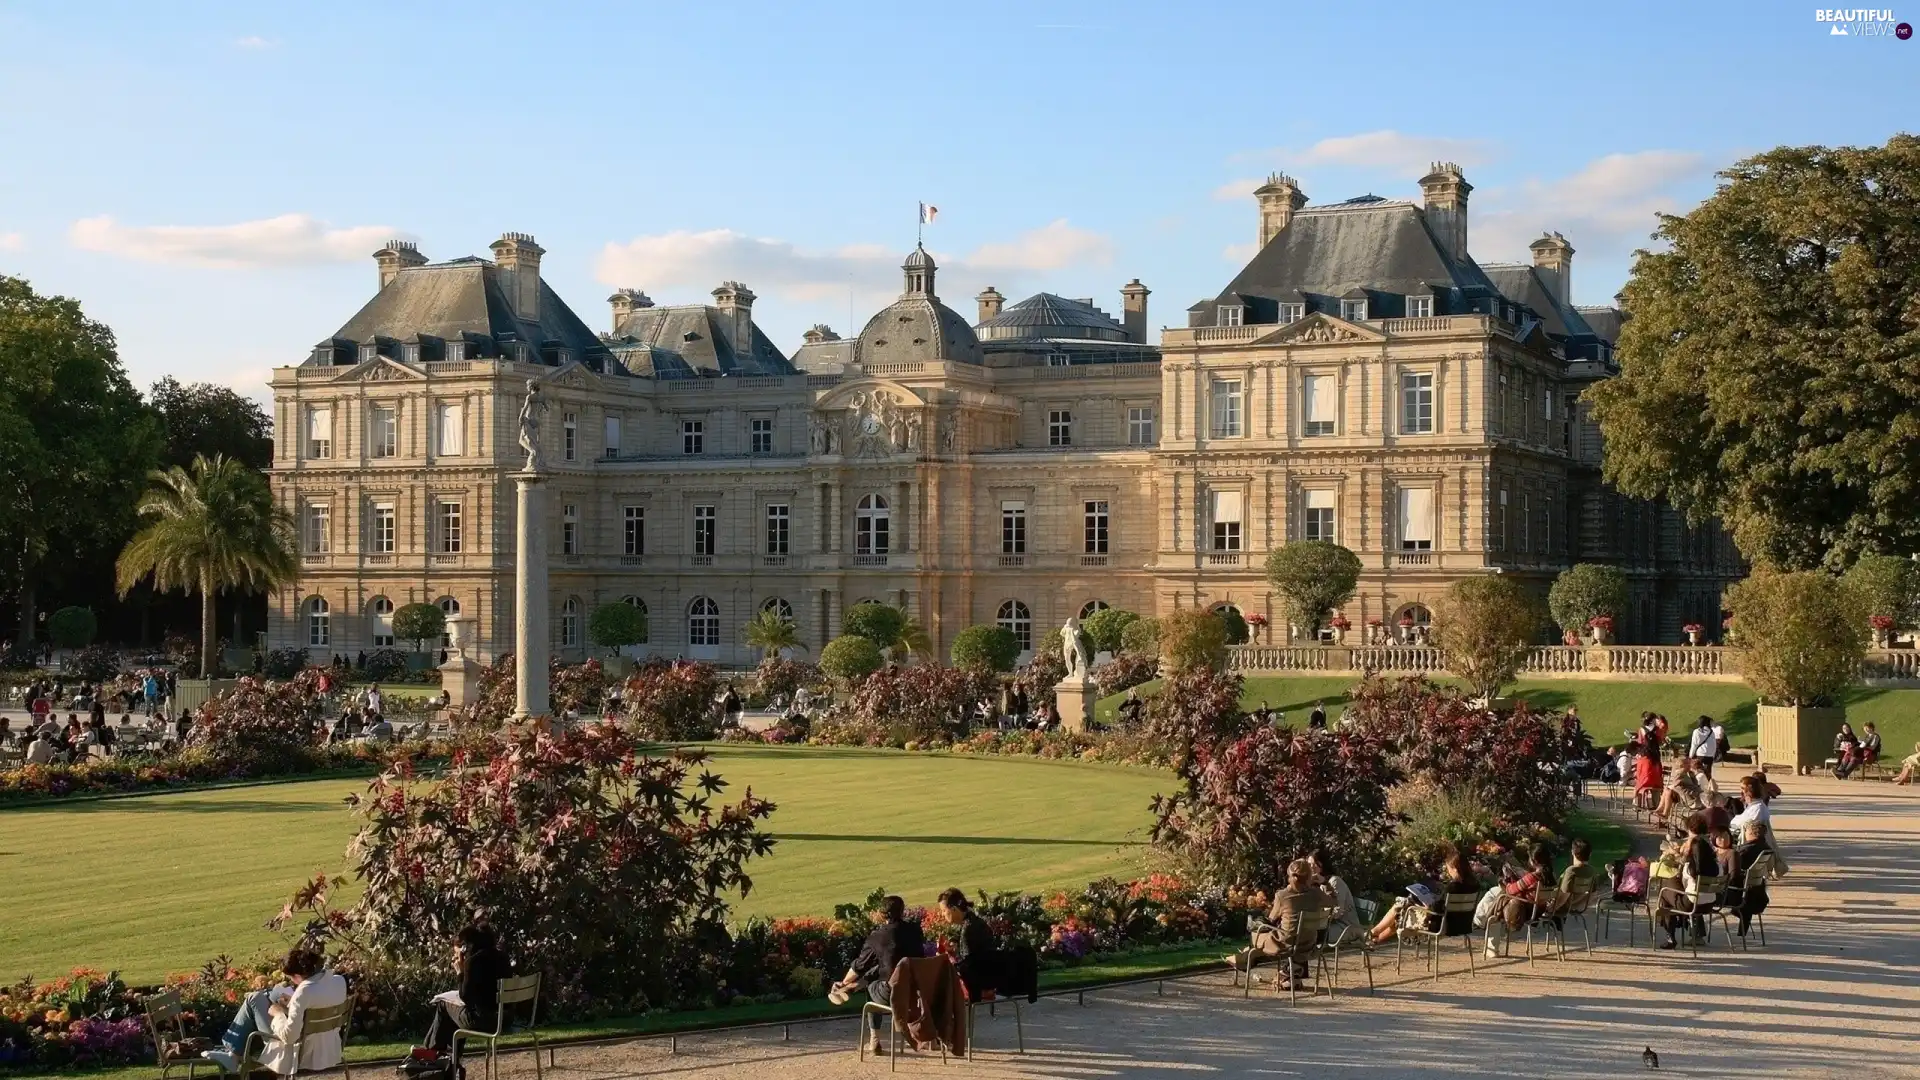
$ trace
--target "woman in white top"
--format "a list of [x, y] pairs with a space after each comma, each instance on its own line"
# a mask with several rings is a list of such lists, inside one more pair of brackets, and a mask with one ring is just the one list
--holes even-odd
[[[313, 951], [297, 948], [289, 952], [282, 966], [290, 985], [248, 993], [223, 1037], [223, 1049], [206, 1051], [201, 1055], [219, 1064], [225, 1072], [235, 1072], [249, 1037], [257, 1031], [264, 1038], [258, 1064], [277, 1075], [290, 1076], [299, 1071], [319, 1071], [337, 1067], [343, 1059], [339, 1029], [302, 1038], [307, 1010], [340, 1006], [348, 1001], [348, 987], [343, 977], [324, 968], [322, 956]], [[294, 1061], [293, 1044], [300, 1044], [299, 1061]]]
[[1308, 856], [1318, 884], [1332, 898], [1334, 909], [1329, 926], [1329, 940], [1334, 940], [1336, 929], [1344, 926], [1345, 930], [1339, 936], [1351, 941], [1356, 940], [1369, 929], [1363, 925], [1356, 910], [1353, 896], [1347, 883], [1335, 872], [1324, 850], [1316, 849]]
[[1765, 844], [1774, 857], [1774, 876], [1784, 876], [1789, 870], [1783, 852], [1775, 840], [1767, 791], [1768, 785], [1763, 773], [1741, 778], [1741, 790], [1744, 806], [1741, 812], [1730, 819], [1728, 831], [1734, 835], [1741, 835], [1748, 824], [1760, 826]]

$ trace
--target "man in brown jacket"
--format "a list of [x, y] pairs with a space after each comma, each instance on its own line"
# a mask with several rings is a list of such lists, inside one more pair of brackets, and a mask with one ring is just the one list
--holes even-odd
[[1312, 884], [1313, 873], [1310, 862], [1299, 858], [1288, 865], [1286, 887], [1276, 895], [1268, 913], [1268, 921], [1272, 928], [1255, 931], [1250, 941], [1256, 952], [1267, 957], [1289, 956], [1289, 978], [1296, 983], [1308, 976], [1307, 960], [1316, 944], [1316, 933], [1301, 934], [1301, 917], [1306, 914], [1323, 911], [1331, 906], [1332, 901], [1326, 893]]

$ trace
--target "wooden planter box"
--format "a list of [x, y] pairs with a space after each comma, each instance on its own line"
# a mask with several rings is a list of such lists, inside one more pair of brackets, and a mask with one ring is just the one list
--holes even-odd
[[213, 698], [234, 688], [237, 683], [235, 679], [195, 679], [179, 678], [177, 682], [176, 698], [168, 705], [176, 718], [182, 709], [197, 712], [201, 706]]
[[1784, 766], [1802, 775], [1820, 766], [1831, 753], [1834, 738], [1845, 717], [1845, 708], [1825, 708], [1763, 705], [1758, 706], [1758, 761], [1761, 766]]

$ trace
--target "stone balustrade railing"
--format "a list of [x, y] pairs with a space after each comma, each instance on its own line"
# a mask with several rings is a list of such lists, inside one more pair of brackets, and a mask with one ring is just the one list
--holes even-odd
[[[1737, 682], [1741, 680], [1741, 650], [1715, 646], [1672, 646], [1616, 645], [1583, 647], [1541, 646], [1531, 649], [1522, 668], [1522, 675], [1546, 678]], [[1229, 647], [1229, 669], [1245, 673], [1310, 673], [1336, 675], [1447, 673], [1445, 658], [1438, 648], [1422, 646], [1249, 645]], [[1920, 650], [1874, 650], [1861, 662], [1860, 679], [1878, 685], [1920, 685]]]

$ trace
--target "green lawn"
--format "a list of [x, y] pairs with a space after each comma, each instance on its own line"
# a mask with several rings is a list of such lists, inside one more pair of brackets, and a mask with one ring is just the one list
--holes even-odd
[[[773, 855], [754, 866], [755, 888], [740, 914], [828, 914], [835, 903], [859, 899], [882, 884], [920, 903], [948, 885], [991, 890], [1081, 885], [1103, 875], [1137, 872], [1150, 816], [1147, 803], [1168, 778], [1142, 770], [1007, 758], [907, 754], [889, 751], [723, 746], [713, 748], [718, 772], [741, 790], [748, 786], [778, 804], [770, 826], [780, 841]], [[331, 780], [68, 804], [0, 811], [0, 912], [0, 979], [59, 973], [75, 965], [118, 969], [136, 982], [197, 966], [218, 953], [247, 957], [279, 940], [261, 926], [300, 883], [317, 870], [340, 871], [353, 823], [341, 800], [365, 781]]]
[[[1750, 746], [1756, 742], [1756, 699], [1751, 689], [1740, 683], [1625, 682], [1621, 681], [1524, 679], [1508, 691], [1538, 706], [1560, 709], [1576, 705], [1585, 727], [1599, 744], [1617, 743], [1627, 729], [1637, 727], [1641, 712], [1650, 710], [1664, 714], [1681, 731], [1703, 712], [1723, 720], [1735, 745]], [[1250, 711], [1264, 703], [1288, 714], [1288, 722], [1303, 725], [1316, 701], [1324, 701], [1330, 718], [1337, 718], [1356, 679], [1349, 677], [1252, 675], [1246, 678], [1241, 704]], [[1905, 756], [1920, 737], [1920, 690], [1855, 688], [1846, 695], [1847, 712], [1857, 731], [1864, 722], [1875, 721], [1892, 759]], [[1114, 696], [1097, 703], [1096, 716], [1110, 721], [1121, 698]], [[1144, 696], [1157, 684], [1142, 686]]]

